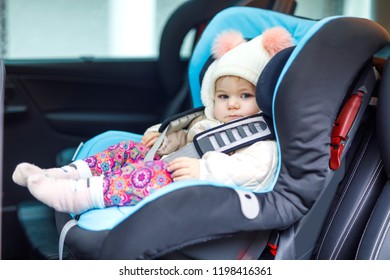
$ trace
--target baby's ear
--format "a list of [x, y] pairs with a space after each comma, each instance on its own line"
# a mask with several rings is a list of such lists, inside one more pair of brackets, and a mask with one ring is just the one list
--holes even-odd
[[240, 44], [246, 42], [246, 41], [241, 33], [235, 30], [227, 30], [229, 31], [225, 31], [218, 35], [214, 41], [212, 49], [212, 53], [214, 58], [217, 59], [221, 58], [225, 53], [234, 48]]
[[263, 32], [262, 37], [262, 43], [264, 48], [271, 56], [272, 57], [273, 56], [280, 51], [286, 48], [293, 46], [293, 40], [291, 35], [285, 28], [279, 27], [275, 27], [267, 30]]

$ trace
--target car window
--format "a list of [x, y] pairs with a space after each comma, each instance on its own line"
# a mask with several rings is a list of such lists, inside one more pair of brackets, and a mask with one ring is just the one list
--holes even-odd
[[[187, 0], [95, 0], [33, 0], [2, 0], [0, 6], [0, 26], [1, 56], [7, 59], [55, 58], [96, 57], [157, 57], [161, 33], [168, 18], [177, 7]], [[186, 55], [185, 49], [182, 55]]]
[[310, 0], [297, 0], [297, 7], [295, 13], [296, 15], [316, 19], [320, 19], [328, 16], [339, 15], [343, 15], [361, 17], [368, 18], [372, 19], [372, 9], [373, 1], [371, 0]]
[[[158, 57], [158, 53], [161, 34], [166, 22], [175, 9], [187, 0], [59, 0], [0, 0], [0, 55], [6, 59], [44, 59], [57, 58], [61, 59], [82, 57], [91, 58], [125, 58], [129, 57], [154, 58]], [[370, 18], [382, 23], [381, 19], [372, 14], [372, 8], [376, 1], [370, 0], [298, 0], [295, 15], [316, 19], [334, 15], [346, 15]], [[195, 32], [190, 32], [184, 41], [181, 53], [181, 57], [190, 57]]]

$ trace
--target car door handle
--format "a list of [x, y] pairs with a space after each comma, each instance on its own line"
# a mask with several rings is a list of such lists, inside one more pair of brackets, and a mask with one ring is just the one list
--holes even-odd
[[16, 115], [25, 114], [27, 112], [28, 108], [28, 106], [26, 105], [5, 105], [4, 109], [4, 113], [8, 115]]
[[28, 113], [29, 107], [24, 96], [20, 91], [16, 90], [16, 87], [11, 82], [7, 82], [6, 85], [5, 89], [4, 110], [4, 114], [6, 118], [6, 120], [17, 119], [23, 118]]

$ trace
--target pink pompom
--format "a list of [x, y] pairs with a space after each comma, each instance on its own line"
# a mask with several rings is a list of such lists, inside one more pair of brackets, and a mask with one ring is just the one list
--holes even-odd
[[240, 32], [233, 30], [228, 30], [230, 31], [225, 31], [218, 35], [215, 40], [212, 49], [212, 53], [215, 59], [219, 59], [220, 58], [227, 52], [242, 43], [246, 42], [246, 41], [243, 37], [243, 36]]
[[267, 30], [263, 32], [262, 37], [262, 43], [264, 48], [271, 56], [272, 57], [273, 56], [280, 51], [286, 48], [293, 46], [293, 40], [291, 34], [285, 29], [281, 27], [275, 27]]

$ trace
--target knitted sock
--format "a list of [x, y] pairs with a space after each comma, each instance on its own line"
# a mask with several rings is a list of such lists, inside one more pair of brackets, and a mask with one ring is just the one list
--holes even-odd
[[26, 187], [27, 185], [27, 177], [33, 174], [42, 174], [44, 173], [42, 169], [32, 164], [26, 163], [21, 163], [16, 166], [16, 167], [12, 175], [12, 178], [15, 183], [21, 186]]
[[27, 186], [31, 194], [40, 201], [60, 212], [79, 214], [94, 208], [104, 208], [103, 191], [103, 177], [95, 177], [88, 179], [73, 180], [71, 179], [59, 179], [46, 176], [42, 174], [34, 174], [36, 175], [29, 176], [27, 180]]
[[24, 163], [18, 164], [12, 176], [13, 181], [17, 184], [21, 186], [27, 186], [27, 178], [32, 175], [37, 174], [44, 174], [50, 177], [66, 179], [74, 179], [87, 178], [93, 176], [87, 164], [84, 161], [78, 160], [70, 165], [59, 168], [42, 169], [35, 165], [28, 163]]

